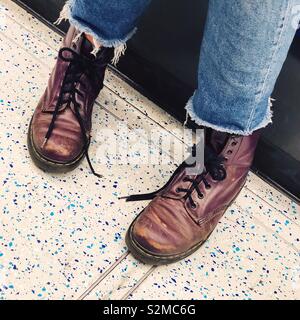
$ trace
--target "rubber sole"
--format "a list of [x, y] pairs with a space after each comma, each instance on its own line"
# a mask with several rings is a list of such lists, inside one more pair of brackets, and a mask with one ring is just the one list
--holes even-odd
[[[146, 264], [157, 265], [166, 265], [177, 262], [189, 256], [199, 249], [210, 237], [214, 230], [207, 236], [207, 238], [198, 243], [187, 251], [181, 254], [173, 255], [156, 255], [146, 250], [141, 246], [134, 240], [132, 232], [134, 225], [136, 221], [143, 211], [135, 218], [135, 219], [131, 224], [126, 234], [125, 241], [127, 246], [129, 250], [135, 258], [142, 262]], [[245, 182], [241, 189], [224, 211], [224, 215], [227, 210], [234, 202], [240, 193], [244, 186], [246, 182]]]
[[135, 220], [130, 226], [128, 232], [127, 230], [125, 241], [128, 248], [132, 255], [138, 260], [146, 264], [154, 265], [158, 266], [159, 265], [166, 265], [177, 262], [187, 257], [192, 254], [196, 251], [204, 244], [211, 234], [204, 240], [197, 244], [189, 250], [181, 254], [175, 255], [156, 255], [149, 252], [142, 248], [133, 238], [132, 234], [132, 230], [134, 226]]
[[40, 169], [46, 172], [55, 173], [66, 173], [71, 171], [75, 169], [81, 162], [85, 156], [85, 152], [84, 151], [77, 157], [73, 161], [65, 163], [61, 163], [53, 161], [50, 160], [42, 156], [37, 150], [34, 144], [33, 139], [32, 125], [32, 120], [30, 121], [27, 137], [27, 143], [30, 155], [35, 165]]

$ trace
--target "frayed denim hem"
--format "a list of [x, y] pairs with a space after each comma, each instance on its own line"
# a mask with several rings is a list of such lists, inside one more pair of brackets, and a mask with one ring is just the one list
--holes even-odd
[[92, 54], [96, 55], [101, 47], [97, 43], [98, 43], [105, 47], [114, 47], [114, 56], [111, 62], [115, 65], [117, 64], [121, 56], [124, 55], [127, 47], [126, 43], [136, 32], [138, 28], [135, 28], [128, 34], [122, 39], [105, 39], [100, 36], [91, 29], [91, 28], [84, 25], [72, 16], [72, 8], [74, 5], [74, 0], [68, 0], [61, 11], [60, 16], [53, 24], [60, 24], [62, 21], [67, 20], [78, 30], [82, 33], [88, 34], [92, 36], [96, 43], [94, 44], [95, 48], [92, 53]]
[[269, 98], [269, 102], [267, 114], [261, 123], [252, 129], [250, 130], [236, 130], [229, 128], [224, 127], [207, 122], [209, 121], [202, 120], [196, 113], [195, 114], [193, 101], [195, 94], [189, 99], [187, 103], [185, 108], [187, 112], [187, 119], [189, 115], [191, 119], [191, 120], [195, 121], [196, 124], [200, 126], [204, 126], [221, 132], [225, 132], [231, 134], [242, 135], [247, 136], [251, 135], [254, 131], [261, 129], [272, 123], [272, 121], [273, 113], [271, 109], [273, 100], [275, 99]]

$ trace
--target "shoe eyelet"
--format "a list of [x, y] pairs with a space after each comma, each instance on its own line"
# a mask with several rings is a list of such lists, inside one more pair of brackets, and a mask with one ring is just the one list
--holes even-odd
[[211, 185], [207, 185], [205, 188], [208, 190], [211, 189]]
[[175, 192], [178, 193], [180, 193], [180, 189], [178, 188], [176, 188]]
[[227, 153], [227, 154], [231, 155], [233, 152], [232, 150], [228, 150]]
[[233, 143], [230, 145], [235, 146], [237, 145], [237, 142], [233, 141], [235, 142], [231, 142]]
[[198, 195], [198, 199], [202, 200], [204, 197], [204, 195]]
[[198, 206], [194, 204], [193, 206], [191, 203], [191, 208], [195, 210], [197, 207]]

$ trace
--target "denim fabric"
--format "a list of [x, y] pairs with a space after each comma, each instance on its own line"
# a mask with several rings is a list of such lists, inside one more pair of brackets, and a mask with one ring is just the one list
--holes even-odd
[[127, 41], [135, 33], [137, 21], [150, 2], [152, 0], [68, 0], [64, 9], [61, 15], [61, 18], [66, 18], [76, 27], [82, 31], [91, 34], [98, 42], [107, 47], [116, 47]]
[[208, 126], [225, 132], [248, 135], [257, 129], [264, 127], [271, 122], [272, 115], [270, 97], [296, 31], [295, 18], [299, 20], [299, 11], [300, 0], [229, 0], [225, 1], [215, 0], [210, 0], [209, 9], [204, 37], [201, 50], [198, 77], [198, 87], [194, 96], [187, 105], [187, 109], [192, 118], [199, 124]]
[[[300, 10], [300, 0], [210, 0], [209, 9], [201, 50], [198, 77], [198, 88], [186, 107], [188, 113], [195, 122], [225, 132], [247, 135], [271, 122], [272, 117], [270, 96], [273, 90], [276, 80], [284, 62], [295, 33]], [[69, 12], [66, 17], [77, 27], [83, 31], [90, 33], [104, 45], [109, 46], [115, 46], [128, 40], [134, 31], [138, 19], [151, 0], [69, 0], [67, 7]]]

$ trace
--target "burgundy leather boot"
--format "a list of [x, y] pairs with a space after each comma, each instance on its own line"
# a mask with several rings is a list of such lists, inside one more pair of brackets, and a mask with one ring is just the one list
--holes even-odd
[[74, 27], [70, 27], [65, 39], [62, 47], [59, 52], [57, 61], [49, 80], [48, 85], [35, 111], [30, 124], [28, 134], [28, 145], [31, 157], [37, 166], [45, 171], [56, 172], [66, 172], [75, 168], [86, 155], [89, 164], [93, 173], [97, 175], [92, 166], [88, 154], [88, 150], [90, 141], [91, 123], [91, 119], [94, 102], [103, 86], [103, 81], [106, 67], [113, 57], [113, 48], [102, 48], [95, 57], [92, 53], [94, 48], [84, 35], [79, 33]]
[[208, 238], [227, 209], [235, 199], [243, 187], [252, 162], [260, 133], [256, 132], [250, 136], [238, 136], [220, 133], [213, 130], [207, 134], [209, 140], [205, 149], [205, 170], [200, 174], [192, 176], [187, 174], [187, 166], [184, 162], [176, 171], [166, 186], [160, 189], [157, 193], [127, 197], [127, 201], [142, 200], [154, 198], [132, 223], [126, 235], [126, 242], [129, 249], [136, 258], [146, 263], [157, 265], [173, 263], [188, 256], [198, 249]]

